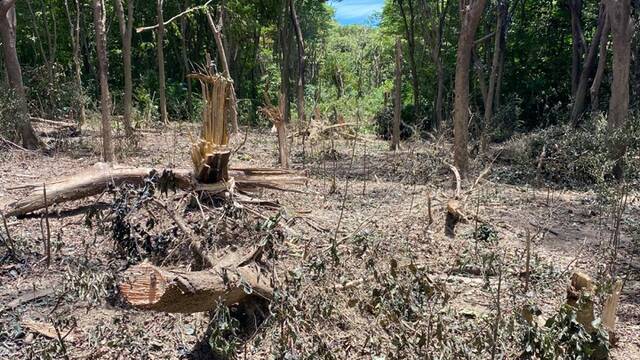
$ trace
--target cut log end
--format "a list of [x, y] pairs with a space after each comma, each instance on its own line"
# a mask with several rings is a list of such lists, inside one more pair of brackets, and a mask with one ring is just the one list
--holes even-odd
[[185, 272], [160, 268], [144, 262], [126, 271], [123, 281], [118, 285], [121, 296], [128, 304], [137, 309], [158, 311], [172, 313], [188, 313], [203, 312], [215, 309], [220, 304], [231, 305], [245, 301], [254, 296], [272, 299], [273, 291], [266, 278], [262, 277], [257, 269], [248, 266], [235, 269], [221, 269], [191, 272]]

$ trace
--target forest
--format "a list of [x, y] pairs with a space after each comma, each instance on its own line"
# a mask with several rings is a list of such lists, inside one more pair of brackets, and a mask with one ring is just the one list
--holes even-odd
[[0, 0], [0, 359], [640, 359], [640, 0], [627, 0], [131, 0]]

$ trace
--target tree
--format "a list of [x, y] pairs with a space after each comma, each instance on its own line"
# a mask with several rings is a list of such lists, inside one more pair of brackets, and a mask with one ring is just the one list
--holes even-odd
[[65, 0], [65, 9], [69, 25], [70, 33], [70, 38], [72, 43], [72, 47], [74, 68], [74, 77], [77, 89], [77, 102], [79, 109], [78, 127], [80, 130], [86, 121], [86, 117], [85, 106], [83, 96], [84, 94], [81, 75], [82, 71], [80, 59], [80, 7], [79, 0], [74, 0], [75, 6], [75, 23], [72, 19], [68, 3], [68, 0]]
[[131, 117], [132, 111], [132, 67], [131, 60], [132, 40], [133, 26], [134, 0], [127, 0], [127, 18], [125, 19], [124, 10], [122, 0], [115, 0], [115, 7], [118, 18], [120, 31], [122, 39], [122, 43], [123, 51], [122, 50], [124, 73], [124, 97], [123, 104], [124, 108], [123, 113], [123, 123], [126, 136], [131, 138], [133, 135], [133, 130]]
[[460, 12], [461, 22], [456, 59], [455, 86], [454, 115], [454, 164], [459, 170], [462, 176], [466, 176], [468, 165], [468, 130], [469, 108], [469, 71], [475, 34], [481, 18], [487, 0], [464, 0], [460, 2], [461, 7]]
[[491, 126], [491, 122], [493, 115], [494, 101], [497, 85], [499, 79], [498, 75], [503, 47], [501, 43], [502, 39], [502, 29], [505, 25], [507, 14], [507, 5], [505, 0], [499, 0], [496, 9], [496, 25], [494, 37], [494, 49], [489, 79], [489, 84], [484, 105], [484, 123], [481, 141], [481, 149], [483, 152], [487, 150], [489, 139], [489, 133]]
[[102, 0], [94, 0], [93, 4], [94, 16], [94, 21], [96, 37], [96, 46], [98, 58], [98, 68], [100, 87], [100, 93], [101, 97], [100, 102], [102, 131], [103, 147], [103, 157], [106, 162], [112, 162], [114, 159], [111, 130], [110, 115], [110, 98], [108, 82], [108, 69], [107, 46], [105, 27], [105, 13]]
[[431, 48], [431, 57], [436, 67], [437, 87], [434, 103], [435, 121], [435, 127], [439, 128], [443, 122], [443, 111], [444, 79], [445, 77], [443, 63], [441, 55], [443, 38], [443, 34], [448, 7], [449, 9], [450, 0], [439, 0], [434, 4], [435, 12], [431, 10], [430, 6], [426, 0], [421, 0], [421, 7], [423, 11], [425, 19], [431, 19], [432, 27], [425, 27], [424, 38], [425, 36], [425, 44], [430, 44]]
[[402, 66], [402, 50], [400, 38], [397, 36], [395, 48], [395, 72], [394, 95], [394, 114], [392, 128], [392, 140], [389, 148], [394, 151], [399, 149], [400, 139], [400, 131], [401, 111], [402, 103], [401, 98], [402, 76], [401, 72]]
[[572, 97], [575, 96], [581, 72], [581, 59], [584, 52], [585, 42], [581, 24], [582, 16], [582, 0], [569, 0], [568, 4], [571, 17], [572, 45], [572, 55], [571, 78], [571, 93]]
[[[576, 91], [574, 95], [573, 104], [571, 114], [571, 122], [574, 127], [578, 125], [578, 121], [584, 110], [584, 105], [587, 92], [588, 83], [594, 71], [596, 58], [601, 41], [602, 34], [604, 30], [606, 21], [606, 10], [603, 2], [601, 2], [599, 12], [596, 29], [591, 42], [579, 79]], [[604, 58], [600, 61], [607, 61]]]
[[303, 126], [305, 122], [305, 108], [304, 110], [305, 102], [304, 96], [305, 78], [305, 58], [304, 41], [297, 14], [294, 2], [294, 0], [288, 0], [291, 19], [295, 32], [295, 37], [297, 42], [298, 58], [298, 70], [297, 93], [297, 105], [299, 126]]
[[[611, 85], [611, 95], [609, 104], [608, 121], [608, 128], [610, 132], [620, 130], [624, 125], [628, 116], [629, 102], [629, 79], [631, 59], [631, 44], [633, 28], [631, 17], [631, 7], [630, 0], [607, 0], [606, 5], [607, 12], [610, 20], [613, 47], [613, 54], [612, 67], [613, 77]], [[626, 149], [625, 144], [612, 141], [610, 145], [610, 153], [611, 159], [616, 161], [614, 172], [615, 177], [620, 180], [623, 176], [623, 159]]]
[[157, 58], [159, 78], [159, 94], [160, 102], [161, 122], [165, 124], [168, 122], [166, 95], [165, 67], [164, 50], [164, 36], [165, 32], [163, 14], [163, 4], [164, 0], [157, 0], [157, 14], [158, 26], [156, 35], [157, 43]]
[[15, 6], [16, 0], [0, 0], [0, 34], [2, 41], [4, 63], [9, 87], [14, 90], [17, 96], [18, 106], [18, 113], [16, 117], [16, 130], [20, 137], [25, 148], [34, 149], [40, 145], [40, 141], [37, 137], [28, 117], [27, 100], [22, 77], [22, 72], [17, 53], [16, 44], [16, 32], [17, 24]]
[[408, 20], [404, 5], [404, 0], [397, 0], [401, 16], [403, 21], [408, 47], [410, 68], [411, 68], [414, 107], [416, 112], [420, 112], [419, 108], [420, 104], [419, 99], [419, 90], [418, 67], [415, 52], [416, 52], [415, 27], [414, 0], [407, 0], [409, 15]]

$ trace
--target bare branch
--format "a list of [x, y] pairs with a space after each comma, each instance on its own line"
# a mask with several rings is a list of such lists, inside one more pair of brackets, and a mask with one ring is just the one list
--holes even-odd
[[[163, 23], [165, 27], [166, 26], [177, 19], [192, 12], [205, 9], [209, 6], [208, 5], [214, 0], [208, 0], [205, 4], [190, 8], [176, 15]], [[149, 30], [153, 30], [159, 27], [159, 24], [158, 24], [150, 26], [137, 28], [136, 31], [138, 33]]]

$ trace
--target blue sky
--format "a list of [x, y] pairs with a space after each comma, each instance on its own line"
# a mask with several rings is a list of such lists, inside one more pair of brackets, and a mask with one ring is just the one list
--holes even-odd
[[337, 21], [342, 25], [357, 24], [367, 24], [368, 17], [373, 13], [381, 11], [385, 0], [347, 0], [337, 1], [331, 0], [330, 3], [336, 10], [335, 16]]

